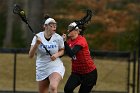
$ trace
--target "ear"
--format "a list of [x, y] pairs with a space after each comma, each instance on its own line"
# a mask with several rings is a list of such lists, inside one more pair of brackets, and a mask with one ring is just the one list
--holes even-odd
[[83, 30], [79, 29], [79, 33], [80, 32]]
[[77, 29], [76, 31], [79, 35], [80, 33], [80, 29]]

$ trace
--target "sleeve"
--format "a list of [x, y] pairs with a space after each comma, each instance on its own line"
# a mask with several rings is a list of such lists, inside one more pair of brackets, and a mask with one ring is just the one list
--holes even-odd
[[36, 41], [36, 36], [34, 36], [32, 40], [31, 46], [32, 45], [34, 45]]
[[60, 37], [58, 41], [58, 45], [59, 49], [65, 48], [64, 47], [64, 42], [62, 37]]
[[65, 52], [69, 57], [73, 58], [76, 54], [76, 53], [82, 49], [82, 46], [78, 45], [74, 46], [74, 48], [72, 50], [67, 43], [68, 42], [64, 42], [65, 46]]
[[82, 46], [78, 45], [74, 46], [74, 48], [72, 50], [74, 54], [75, 54], [81, 50], [82, 48]]

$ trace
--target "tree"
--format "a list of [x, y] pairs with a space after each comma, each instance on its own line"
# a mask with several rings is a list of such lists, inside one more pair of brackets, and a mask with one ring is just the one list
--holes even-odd
[[12, 36], [13, 22], [13, 15], [12, 11], [13, 7], [12, 8], [14, 1], [15, 0], [8, 0], [7, 3], [8, 8], [7, 13], [7, 24], [6, 28], [7, 26], [6, 31], [5, 37], [3, 41], [3, 47], [10, 47], [12, 43]]

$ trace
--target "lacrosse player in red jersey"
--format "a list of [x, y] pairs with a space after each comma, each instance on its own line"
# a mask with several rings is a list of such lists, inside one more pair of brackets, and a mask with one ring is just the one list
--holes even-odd
[[[72, 72], [68, 79], [64, 88], [64, 92], [67, 93], [73, 93], [75, 88], [80, 85], [80, 88], [78, 93], [90, 93], [94, 85], [96, 85], [97, 77], [97, 72], [96, 67], [93, 60], [90, 55], [90, 53], [87, 42], [84, 36], [83, 35], [84, 27], [85, 29], [84, 25], [78, 25], [77, 22], [72, 22], [68, 27], [68, 35], [69, 39], [68, 40], [64, 42], [65, 46], [66, 55], [67, 53], [72, 59]], [[62, 36], [65, 41], [67, 37], [66, 34], [63, 34]]]

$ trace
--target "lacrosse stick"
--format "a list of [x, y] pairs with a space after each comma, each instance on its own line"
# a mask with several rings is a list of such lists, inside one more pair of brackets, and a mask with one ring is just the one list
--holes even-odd
[[[26, 15], [24, 11], [19, 5], [15, 4], [13, 9], [13, 13], [19, 15], [23, 22], [25, 22], [34, 36], [38, 37], [34, 31], [33, 30], [28, 22], [28, 21], [26, 17]], [[52, 55], [48, 49], [47, 51], [47, 49], [43, 43], [41, 41], [41, 45], [42, 43], [44, 50], [45, 48], [46, 53], [48, 53], [51, 57]]]

